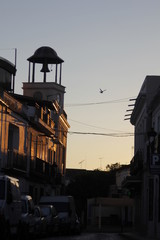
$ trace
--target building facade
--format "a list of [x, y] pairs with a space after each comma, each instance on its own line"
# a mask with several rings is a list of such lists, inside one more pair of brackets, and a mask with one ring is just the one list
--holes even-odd
[[160, 175], [159, 136], [160, 130], [160, 76], [147, 76], [141, 88], [137, 98], [135, 102], [134, 108], [130, 118], [131, 124], [135, 126], [134, 145], [134, 156], [130, 164], [131, 165], [130, 170], [131, 176], [126, 178], [123, 184], [123, 186], [128, 188], [130, 192], [131, 197], [133, 197], [135, 201], [134, 222], [134, 227], [136, 231], [139, 231], [148, 236], [152, 236], [155, 240], [160, 238], [160, 185], [159, 183]]
[[[14, 84], [16, 69], [14, 65], [5, 59], [0, 59], [0, 172], [3, 174], [7, 174], [19, 178], [21, 193], [31, 194], [35, 202], [38, 202], [41, 195], [58, 195], [64, 193], [65, 181], [64, 181], [66, 165], [67, 133], [70, 126], [67, 120], [67, 115], [64, 109], [64, 98], [65, 88], [61, 83], [62, 65], [63, 61], [51, 47], [41, 47], [35, 51], [34, 55], [28, 59], [29, 63], [28, 83], [23, 83], [23, 95], [15, 94], [14, 91]], [[37, 80], [35, 77], [36, 69], [36, 64], [41, 64], [42, 66], [41, 72], [44, 76], [43, 81]], [[48, 66], [50, 64], [55, 67], [53, 82], [47, 82], [47, 73], [50, 73]], [[32, 82], [30, 78], [32, 72]], [[33, 65], [31, 71], [31, 64]]]

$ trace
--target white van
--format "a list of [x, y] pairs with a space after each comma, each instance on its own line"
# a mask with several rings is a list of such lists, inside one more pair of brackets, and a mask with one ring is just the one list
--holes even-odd
[[21, 216], [21, 203], [19, 185], [19, 180], [15, 178], [5, 175], [0, 175], [0, 228], [1, 238], [3, 239], [7, 239], [10, 234], [17, 234], [20, 226]]
[[77, 227], [77, 217], [76, 213], [74, 200], [72, 196], [43, 196], [40, 198], [39, 205], [45, 205], [49, 204], [54, 206], [55, 207], [59, 217], [60, 223], [60, 231], [68, 232], [72, 232], [76, 231]]

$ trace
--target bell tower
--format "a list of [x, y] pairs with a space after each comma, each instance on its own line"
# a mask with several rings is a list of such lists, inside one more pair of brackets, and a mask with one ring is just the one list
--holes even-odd
[[[23, 83], [23, 95], [28, 96], [35, 98], [35, 100], [43, 100], [52, 101], [57, 100], [61, 108], [65, 107], [64, 106], [64, 99], [65, 87], [61, 85], [62, 71], [62, 63], [64, 62], [57, 54], [53, 49], [47, 46], [43, 46], [43, 47], [38, 48], [32, 56], [27, 59], [29, 61], [28, 82]], [[43, 82], [37, 81], [35, 76], [37, 63], [42, 65], [42, 69], [39, 71], [43, 73]], [[51, 82], [47, 82], [47, 74], [53, 74], [53, 71], [50, 71], [48, 66], [49, 64], [54, 68], [54, 72], [53, 81]]]

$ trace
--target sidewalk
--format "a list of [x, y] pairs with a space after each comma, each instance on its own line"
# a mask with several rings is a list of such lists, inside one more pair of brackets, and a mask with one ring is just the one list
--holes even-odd
[[150, 238], [139, 233], [134, 232], [132, 228], [130, 227], [124, 227], [126, 228], [122, 230], [120, 226], [107, 226], [103, 227], [99, 230], [98, 228], [94, 226], [95, 227], [91, 226], [87, 226], [87, 228], [83, 231], [88, 232], [104, 232], [113, 233], [117, 233], [121, 236], [122, 236], [128, 240], [155, 240], [155, 238]]
[[127, 238], [125, 239], [136, 240], [156, 240], [153, 238], [149, 238], [145, 236], [143, 236], [137, 233], [129, 232], [123, 232], [125, 233], [121, 233], [118, 235], [125, 237]]

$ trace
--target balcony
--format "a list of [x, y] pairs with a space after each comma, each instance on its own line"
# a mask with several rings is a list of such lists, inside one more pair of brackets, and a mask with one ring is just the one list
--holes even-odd
[[55, 177], [55, 169], [53, 165], [41, 159], [36, 157], [37, 158], [31, 159], [30, 164], [31, 162], [30, 167], [30, 171], [32, 175], [39, 177], [44, 180], [47, 180], [49, 182], [53, 182], [53, 180]]
[[135, 192], [135, 194], [139, 192], [141, 188], [142, 179], [143, 163], [143, 158], [142, 151], [140, 150], [138, 150], [135, 155], [131, 161], [130, 166], [130, 172], [131, 176], [127, 176], [122, 183], [123, 188], [126, 188], [131, 190]]
[[135, 155], [131, 161], [130, 166], [130, 172], [131, 176], [135, 176], [141, 174], [143, 167], [143, 155], [141, 150], [138, 150]]
[[36, 127], [37, 128], [41, 131], [45, 133], [47, 135], [54, 135], [55, 133], [55, 129], [54, 131], [55, 125], [54, 121], [50, 118], [49, 113], [45, 112], [42, 107], [40, 109], [40, 107], [38, 108], [37, 106], [35, 116], [32, 120], [32, 122]]
[[8, 150], [7, 159], [7, 166], [5, 166], [9, 169], [16, 169], [24, 171], [28, 170], [27, 169], [27, 158], [26, 154], [21, 154], [17, 151], [19, 150], [14, 149], [12, 150]]
[[36, 172], [41, 173], [39, 174], [44, 174], [45, 170], [45, 162], [42, 160], [38, 158], [36, 158], [35, 164], [35, 168]]

